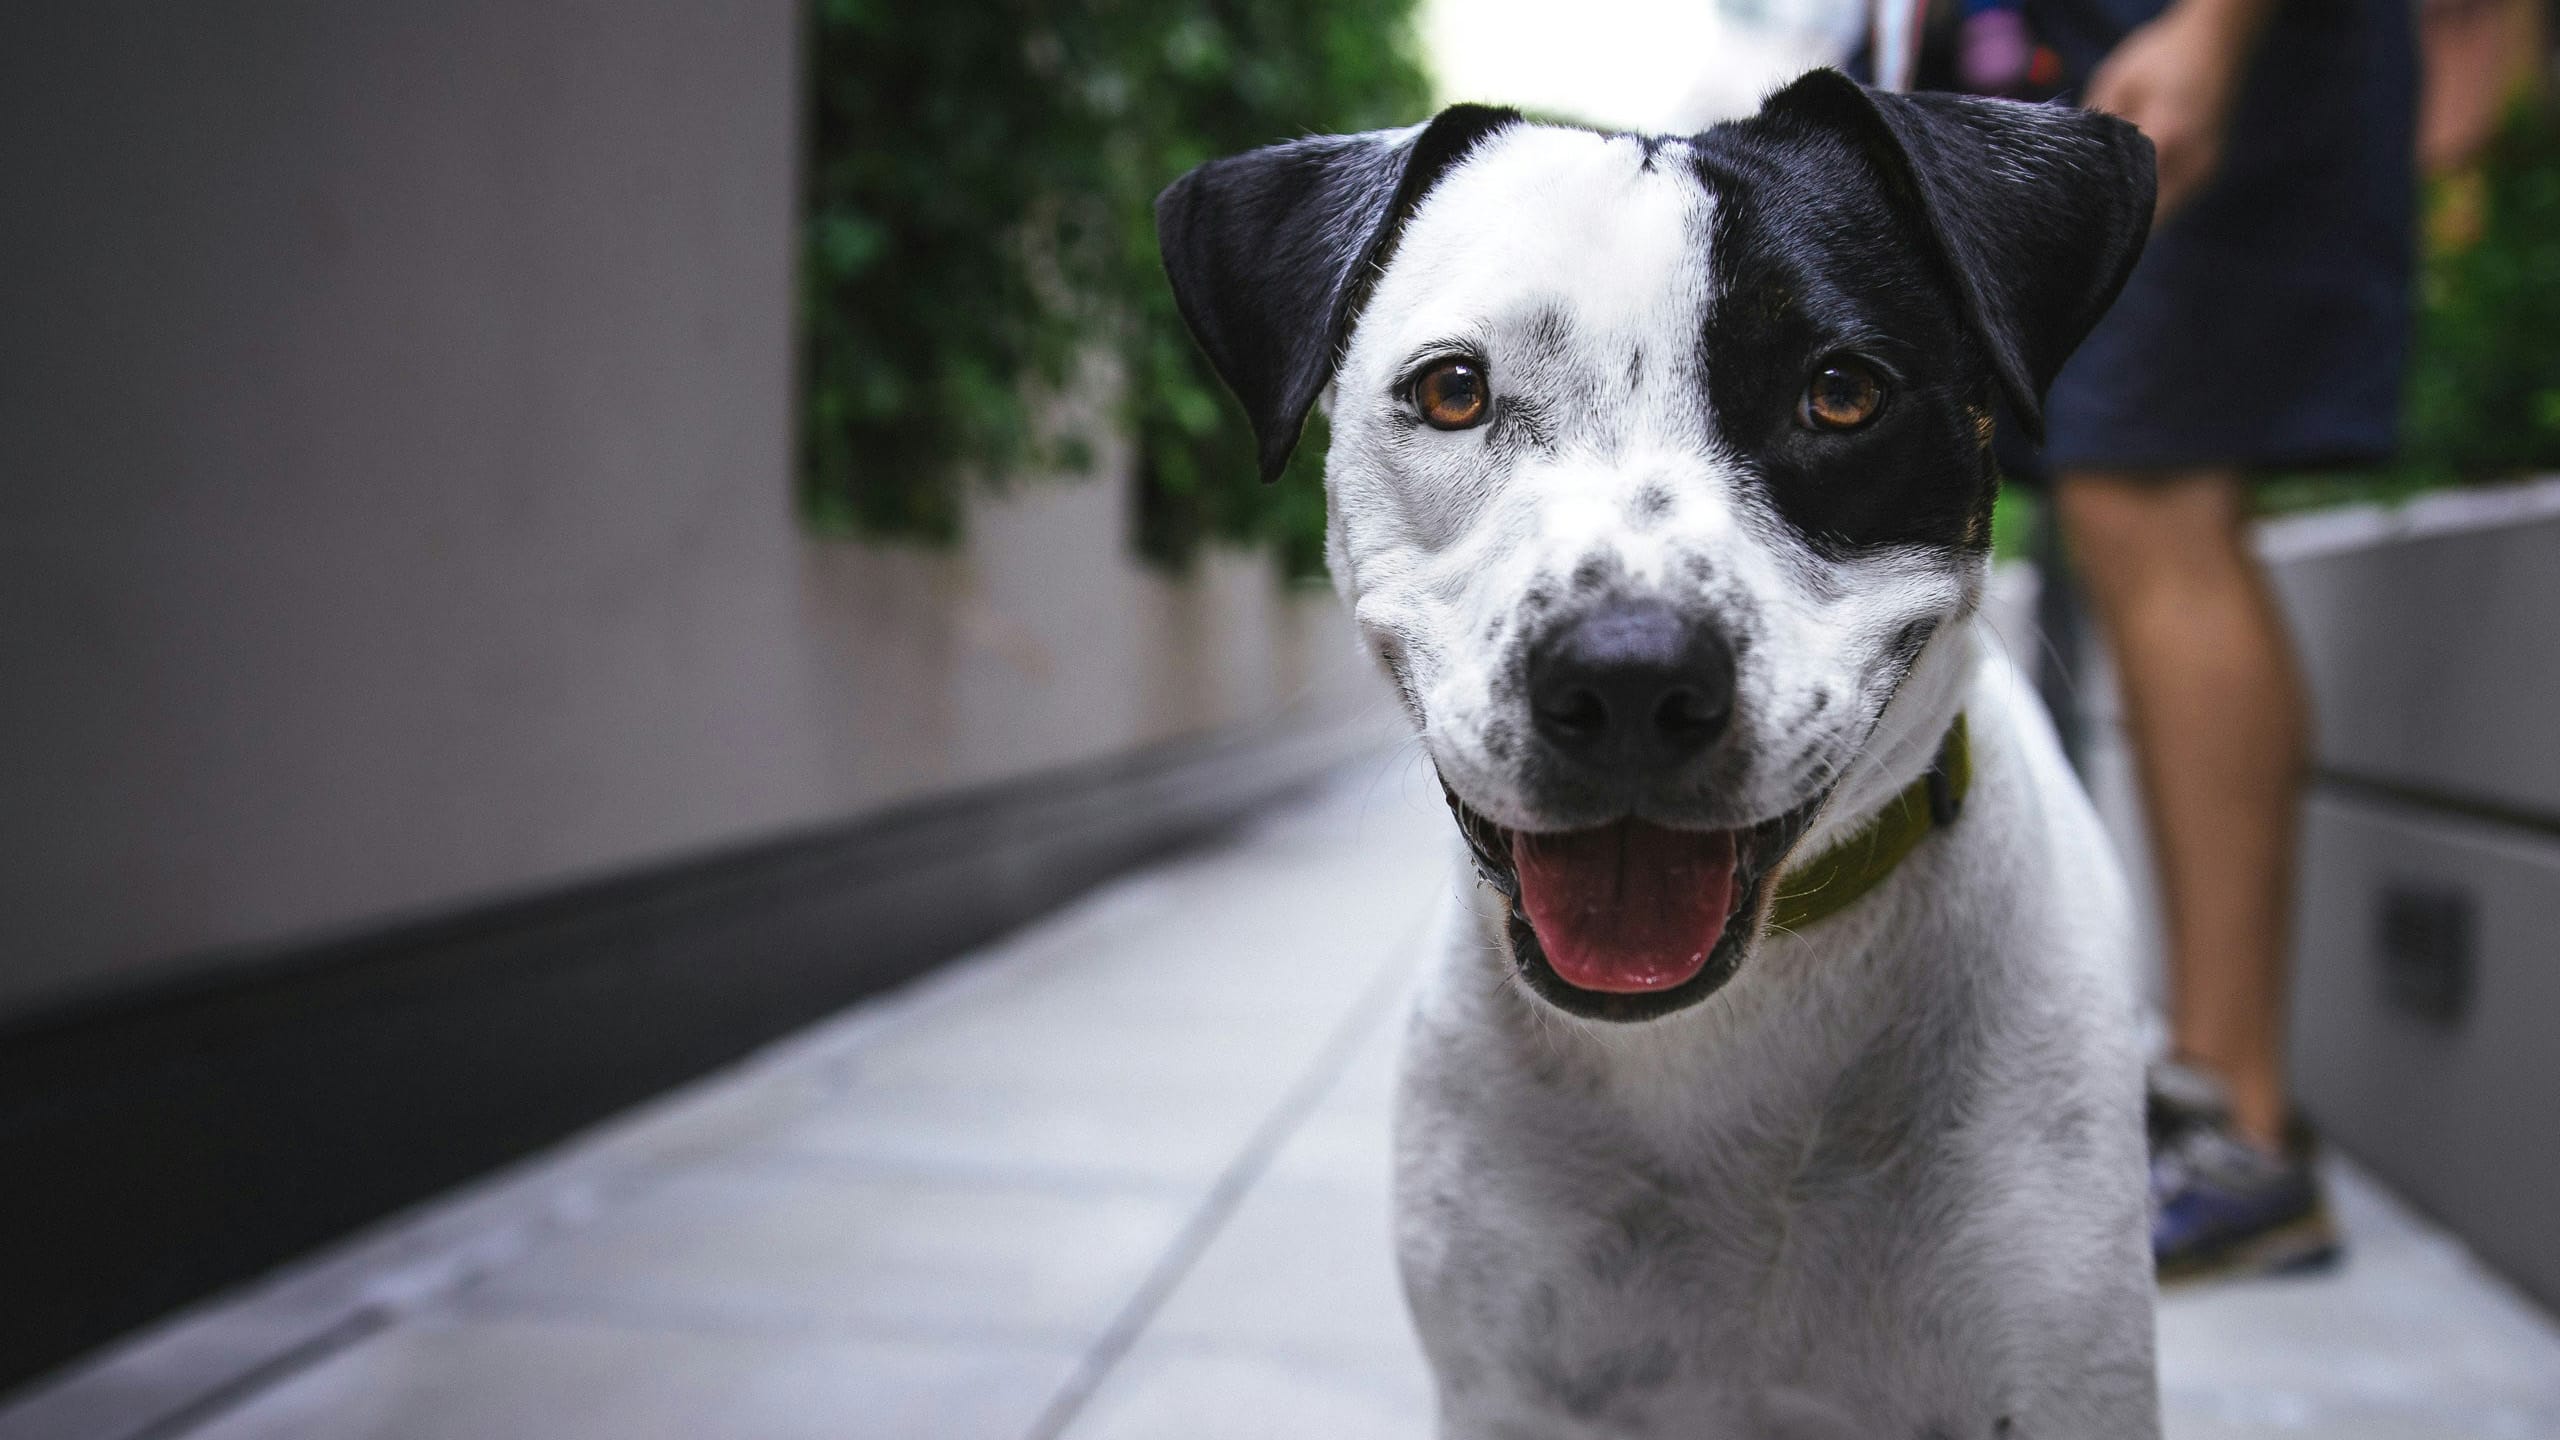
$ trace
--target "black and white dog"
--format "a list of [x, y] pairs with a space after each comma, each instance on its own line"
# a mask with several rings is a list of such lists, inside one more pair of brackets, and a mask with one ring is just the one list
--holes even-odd
[[2044, 386], [2109, 303], [2140, 250], [2153, 204], [2150, 147], [2121, 121], [2065, 108], [1876, 93], [1820, 70], [1776, 93], [1755, 116], [1679, 139], [1591, 133], [1462, 105], [1413, 130], [1303, 140], [1208, 164], [1177, 181], [1157, 207], [1166, 268], [1195, 337], [1250, 413], [1267, 475], [1285, 463], [1311, 406], [1330, 388], [1330, 566], [1423, 735], [1485, 886], [1447, 925], [1408, 1036], [1397, 1136], [1400, 1259], [1449, 1436], [2075, 1440], [2158, 1435], [2139, 1091], [2122, 882], [2035, 701], [1974, 620], [1987, 575], [1996, 405], [2033, 426]]

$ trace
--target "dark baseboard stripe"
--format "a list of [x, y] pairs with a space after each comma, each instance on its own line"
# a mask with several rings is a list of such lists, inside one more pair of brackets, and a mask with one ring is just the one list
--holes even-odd
[[2458, 794], [2445, 790], [2325, 768], [2314, 775], [2316, 789], [2375, 805], [2465, 819], [2547, 839], [2560, 838], [2560, 818], [2491, 798]]
[[1016, 927], [1113, 874], [1214, 833], [1371, 749], [1365, 733], [1261, 733], [1180, 744], [900, 809], [842, 827], [353, 938], [188, 969], [208, 975], [0, 1024], [0, 1390], [403, 1206], [514, 1159]]

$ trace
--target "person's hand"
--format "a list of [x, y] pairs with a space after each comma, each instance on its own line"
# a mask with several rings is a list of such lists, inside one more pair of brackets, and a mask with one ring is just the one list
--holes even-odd
[[2094, 72], [2085, 91], [2085, 104], [2133, 122], [2155, 144], [2158, 182], [2155, 221], [2163, 220], [2203, 189], [2219, 166], [2228, 119], [2257, 29], [2254, 8], [2201, 0], [2181, 0], [2150, 22], [2132, 31]]

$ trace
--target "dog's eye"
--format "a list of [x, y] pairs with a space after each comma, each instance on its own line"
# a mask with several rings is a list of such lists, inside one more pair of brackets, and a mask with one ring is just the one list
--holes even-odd
[[1419, 375], [1413, 383], [1413, 399], [1424, 420], [1437, 429], [1450, 430], [1466, 429], [1481, 422], [1489, 411], [1489, 388], [1483, 367], [1477, 362], [1460, 357], [1437, 361]]
[[1797, 421], [1808, 429], [1839, 431], [1855, 430], [1871, 421], [1882, 408], [1885, 392], [1882, 381], [1865, 363], [1845, 356], [1826, 359], [1811, 377], [1797, 407]]

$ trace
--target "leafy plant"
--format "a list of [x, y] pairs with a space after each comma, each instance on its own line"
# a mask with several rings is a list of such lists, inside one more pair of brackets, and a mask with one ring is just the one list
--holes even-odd
[[[2404, 420], [2407, 465], [2431, 479], [2467, 478], [2560, 465], [2560, 126], [2544, 106], [2520, 106], [2478, 169], [2476, 228], [2466, 243], [2438, 244], [2425, 267], [2420, 321]], [[2441, 188], [2435, 202], [2441, 206], [2462, 193]]]
[[1410, 35], [1413, 0], [1002, 0], [983, 6], [923, 7], [878, 0], [821, 0], [813, 16], [813, 120], [803, 272], [805, 514], [819, 530], [949, 540], [961, 526], [967, 480], [1077, 465], [1099, 436], [1048, 433], [1038, 419], [1047, 401], [1097, 355], [1116, 360], [1119, 424], [1136, 443], [1141, 549], [1177, 562], [1206, 537], [1274, 540], [1294, 570], [1321, 566], [1320, 434], [1313, 433], [1284, 484], [1260, 486], [1244, 422], [1183, 333], [1157, 261], [1150, 202], [1177, 173], [1214, 156], [1305, 133], [1407, 123], [1422, 116], [1428, 89]]

